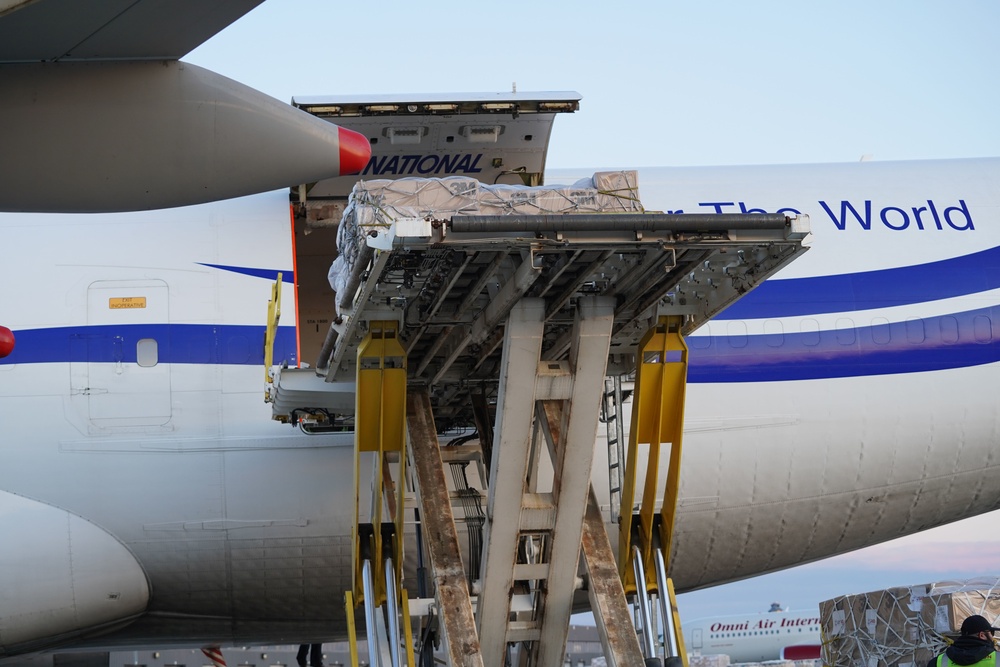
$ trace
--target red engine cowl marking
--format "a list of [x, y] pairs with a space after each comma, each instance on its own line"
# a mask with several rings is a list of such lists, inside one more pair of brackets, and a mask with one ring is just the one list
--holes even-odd
[[13, 351], [15, 344], [15, 338], [13, 332], [6, 327], [0, 326], [0, 358], [3, 358], [7, 356]]
[[820, 658], [821, 650], [820, 645], [793, 645], [782, 648], [782, 659], [795, 661], [800, 660], [814, 660]]

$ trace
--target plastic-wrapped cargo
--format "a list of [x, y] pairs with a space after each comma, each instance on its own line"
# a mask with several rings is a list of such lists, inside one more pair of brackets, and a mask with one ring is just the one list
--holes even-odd
[[929, 660], [945, 650], [953, 637], [958, 635], [962, 621], [970, 615], [980, 614], [996, 626], [1000, 615], [1000, 578], [991, 576], [959, 581], [946, 581], [838, 597], [821, 603], [820, 612], [823, 637], [823, 664], [829, 667], [925, 667]]
[[688, 667], [729, 667], [730, 663], [730, 659], [728, 655], [720, 654], [715, 654], [711, 655], [688, 655]]
[[570, 186], [541, 186], [487, 185], [468, 177], [382, 179], [358, 182], [354, 187], [338, 229], [337, 245], [338, 255], [329, 272], [330, 285], [338, 295], [336, 311], [340, 314], [340, 299], [358, 263], [365, 264], [368, 256], [367, 239], [371, 231], [389, 228], [395, 220], [402, 218], [425, 218], [446, 219], [456, 214], [477, 215], [526, 215], [588, 213], [638, 213], [643, 211], [639, 197], [636, 171], [615, 171], [597, 173]]
[[732, 665], [738, 665], [741, 667], [822, 667], [822, 662], [819, 660], [786, 660], [780, 659], [761, 662], [737, 663], [731, 663], [729, 656], [724, 654], [712, 654], [708, 655], [692, 654], [688, 654], [688, 667], [729, 667]]

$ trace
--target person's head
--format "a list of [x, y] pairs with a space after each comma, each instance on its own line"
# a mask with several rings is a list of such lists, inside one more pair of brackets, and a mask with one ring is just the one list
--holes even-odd
[[985, 640], [992, 641], [993, 635], [999, 628], [993, 627], [982, 615], [972, 615], [965, 619], [962, 624], [960, 631], [962, 636], [974, 636]]

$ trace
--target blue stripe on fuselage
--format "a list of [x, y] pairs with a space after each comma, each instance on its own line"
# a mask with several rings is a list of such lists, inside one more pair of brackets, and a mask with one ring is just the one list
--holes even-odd
[[[1000, 361], [1000, 327], [994, 323], [1000, 315], [1000, 306], [942, 316], [834, 330], [758, 335], [692, 336], [687, 339], [690, 347], [689, 382], [747, 382], [796, 380], [894, 374], [960, 368]], [[15, 350], [0, 364], [72, 362], [136, 363], [136, 343], [143, 338], [157, 339], [159, 363], [262, 365], [264, 326], [162, 325], [129, 325], [17, 330]], [[273, 359], [295, 365], [295, 331], [290, 327], [279, 327]]]
[[242, 267], [204, 263], [198, 263], [201, 266], [223, 270], [253, 277], [264, 278], [275, 282], [280, 272], [282, 276], [282, 283], [294, 284], [294, 273], [290, 270], [280, 270], [264, 269], [249, 267]]
[[1000, 246], [960, 257], [917, 265], [872, 271], [816, 277], [768, 280], [717, 316], [717, 320], [788, 317], [883, 308], [945, 299], [1000, 288]]
[[688, 382], [747, 382], [797, 380], [881, 375], [963, 368], [1000, 361], [1000, 327], [996, 323], [1000, 308], [991, 307], [947, 315], [844, 329], [776, 334], [736, 336], [692, 336], [687, 339], [690, 349]]
[[[136, 344], [142, 339], [157, 340], [158, 363], [262, 365], [265, 327], [244, 325], [137, 324], [15, 330], [15, 348], [9, 356], [0, 360], [0, 364], [53, 363], [61, 362], [136, 363]], [[296, 335], [294, 327], [278, 327], [273, 355], [277, 363], [286, 360], [291, 364], [296, 364]]]

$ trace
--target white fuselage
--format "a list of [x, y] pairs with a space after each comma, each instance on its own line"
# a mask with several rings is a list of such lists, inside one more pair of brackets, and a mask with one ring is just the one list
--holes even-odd
[[721, 616], [684, 621], [684, 635], [686, 648], [690, 654], [707, 655], [728, 655], [732, 663], [758, 662], [783, 659], [804, 659], [805, 654], [818, 658], [821, 644], [820, 619], [817, 610], [810, 610]]
[[[0, 223], [9, 280], [0, 297], [0, 323], [16, 333], [15, 351], [0, 363], [0, 412], [4, 454], [0, 474], [0, 532], [17, 550], [0, 548], [0, 592], [21, 583], [24, 595], [0, 596], [0, 654], [40, 647], [37, 608], [83, 605], [53, 587], [47, 602], [28, 595], [47, 575], [36, 566], [44, 554], [72, 551], [73, 533], [37, 534], [31, 516], [48, 513], [54, 524], [81, 519], [106, 536], [86, 542], [94, 553], [88, 570], [62, 563], [69, 579], [99, 581], [92, 612], [78, 613], [59, 632], [135, 618], [133, 623], [92, 641], [97, 645], [327, 640], [343, 627], [343, 592], [351, 586], [352, 439], [336, 435], [308, 436], [272, 421], [263, 397], [262, 344], [267, 303], [276, 272], [284, 271], [282, 320], [275, 357], [298, 365], [293, 245], [287, 193], [277, 192], [227, 202], [155, 212], [76, 216], [3, 214]], [[1000, 417], [994, 392], [1000, 348], [1000, 159], [939, 162], [641, 170], [639, 186], [645, 208], [689, 212], [796, 211], [810, 215], [814, 239], [805, 256], [692, 336], [681, 491], [671, 574], [681, 592], [831, 556], [1000, 507], [997, 447]], [[99, 564], [105, 541], [134, 559], [135, 569]], [[607, 475], [598, 456], [593, 479], [599, 495], [607, 495]]]

